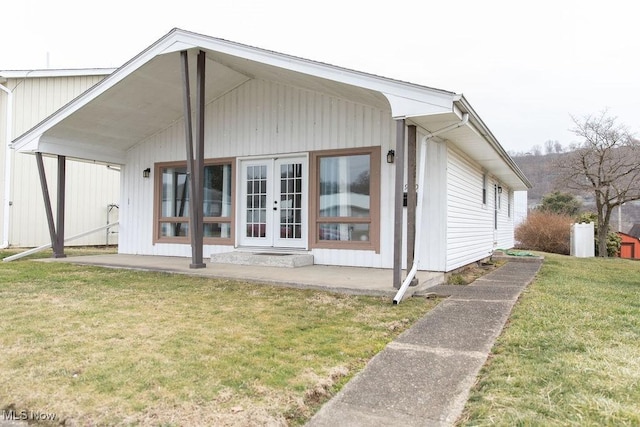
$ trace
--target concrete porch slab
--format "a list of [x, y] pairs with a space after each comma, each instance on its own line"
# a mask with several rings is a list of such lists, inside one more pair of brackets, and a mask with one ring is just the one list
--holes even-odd
[[[351, 294], [387, 296], [394, 297], [397, 291], [392, 286], [393, 269], [387, 269], [312, 265], [296, 268], [285, 268], [269, 266], [255, 266], [206, 263], [206, 269], [189, 269], [190, 258], [177, 257], [114, 254], [78, 256], [57, 259], [51, 258], [37, 260], [44, 262], [67, 262], [76, 264], [149, 271], [154, 271], [251, 282], [306, 289], [314, 289]], [[445, 274], [436, 272], [419, 272], [417, 276], [420, 281], [420, 286], [409, 288], [406, 297], [425, 286], [433, 286], [443, 283]]]

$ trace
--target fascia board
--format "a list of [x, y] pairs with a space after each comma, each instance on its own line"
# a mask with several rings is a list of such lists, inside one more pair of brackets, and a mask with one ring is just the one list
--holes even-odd
[[38, 78], [61, 77], [72, 77], [109, 75], [114, 72], [117, 68], [84, 68], [82, 69], [46, 69], [24, 70], [0, 70], [0, 78], [10, 79], [25, 78]]
[[293, 71], [312, 76], [342, 83], [379, 92], [386, 96], [392, 106], [392, 116], [397, 117], [415, 115], [417, 106], [422, 103], [427, 113], [435, 107], [440, 113], [444, 109], [451, 110], [455, 93], [386, 78], [327, 64], [249, 46], [229, 41], [177, 30], [183, 35], [190, 38], [188, 44], [202, 48]]
[[492, 148], [504, 162], [527, 188], [532, 188], [532, 184], [513, 160], [504, 149], [497, 139], [471, 106], [464, 96], [460, 96], [460, 100], [455, 101], [460, 107], [468, 112], [470, 116], [469, 127], [471, 129], [490, 145]]
[[[129, 75], [160, 53], [167, 47], [171, 45], [174, 32], [171, 32], [148, 48], [91, 88], [84, 92], [47, 118], [19, 137], [14, 140], [12, 146], [19, 152], [36, 137], [40, 137], [49, 129], [54, 126], [97, 97], [124, 79]], [[37, 148], [35, 151], [44, 151]]]
[[45, 137], [40, 139], [37, 150], [41, 152], [46, 153], [66, 156], [85, 160], [102, 162], [112, 164], [124, 165], [126, 161], [126, 153], [121, 151], [93, 145], [82, 144], [82, 141], [64, 140], [49, 137]]

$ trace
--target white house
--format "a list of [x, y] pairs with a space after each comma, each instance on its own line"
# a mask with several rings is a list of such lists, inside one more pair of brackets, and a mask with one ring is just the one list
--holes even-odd
[[181, 30], [176, 28], [93, 87], [13, 141], [16, 150], [121, 165], [119, 253], [191, 257], [191, 267], [204, 267], [203, 257], [240, 250], [296, 251], [312, 254], [316, 264], [388, 268], [414, 267], [421, 270], [449, 271], [487, 257], [493, 249], [513, 247], [513, 191], [527, 189], [531, 185], [463, 95], [385, 78]]

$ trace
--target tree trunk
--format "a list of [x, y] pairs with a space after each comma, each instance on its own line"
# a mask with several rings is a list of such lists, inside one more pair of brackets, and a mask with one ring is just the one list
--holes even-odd
[[601, 224], [601, 220], [598, 225], [598, 231], [597, 229], [598, 239], [598, 257], [608, 257], [607, 243], [608, 233], [608, 227], [606, 226], [603, 227]]
[[597, 232], [598, 236], [598, 256], [606, 258], [608, 257], [607, 243], [609, 231], [609, 225], [611, 217], [611, 213], [613, 208], [610, 205], [602, 203], [600, 206], [600, 212], [598, 220], [598, 228]]

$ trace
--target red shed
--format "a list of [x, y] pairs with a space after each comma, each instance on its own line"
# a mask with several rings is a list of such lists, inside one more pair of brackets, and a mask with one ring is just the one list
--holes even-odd
[[635, 259], [640, 259], [640, 239], [631, 235], [622, 232], [617, 233], [622, 240], [621, 244], [620, 253], [620, 258]]

